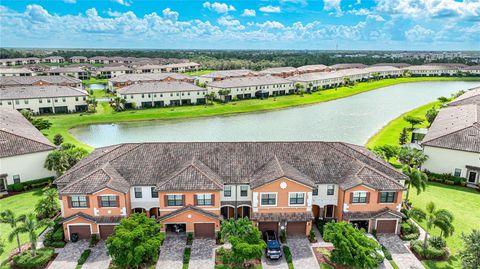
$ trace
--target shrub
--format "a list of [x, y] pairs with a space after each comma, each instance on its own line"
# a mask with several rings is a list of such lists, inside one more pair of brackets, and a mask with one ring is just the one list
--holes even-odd
[[311, 243], [312, 241], [312, 243], [317, 241], [316, 236], [316, 235], [313, 229], [311, 229], [310, 232], [309, 239]]
[[64, 237], [64, 232], [63, 227], [61, 227], [56, 230], [55, 231], [52, 235], [52, 240], [55, 241], [63, 241]]
[[45, 177], [47, 178], [42, 178], [34, 180], [27, 181], [25, 182], [15, 183], [7, 186], [7, 190], [9, 191], [18, 192], [31, 189], [36, 188], [50, 184], [53, 180], [53, 177]]
[[444, 258], [448, 254], [446, 248], [436, 248], [429, 243], [427, 241], [427, 247], [424, 251], [424, 245], [423, 241], [419, 240], [414, 240], [416, 241], [411, 241], [411, 245], [410, 245], [413, 252], [417, 254], [419, 256], [425, 259], [440, 259]]
[[54, 251], [52, 248], [41, 248], [43, 249], [38, 249], [35, 257], [32, 256], [32, 252], [30, 251], [26, 251], [23, 253], [19, 255], [13, 257], [13, 261], [15, 266], [22, 268], [35, 268], [42, 267], [48, 263], [51, 259], [53, 257]]
[[64, 247], [66, 243], [63, 241], [52, 241], [54, 242], [50, 242], [48, 246], [56, 248], [62, 248]]
[[188, 232], [187, 235], [187, 245], [191, 245], [193, 240], [193, 234], [192, 232]]
[[183, 264], [188, 264], [190, 259], [191, 249], [192, 248], [185, 248], [183, 258]]
[[283, 246], [283, 250], [287, 263], [292, 263], [292, 255], [290, 250], [288, 246]]
[[402, 238], [403, 240], [408, 241], [414, 240], [418, 239], [419, 235], [420, 234], [411, 233], [413, 234], [403, 235]]
[[280, 240], [282, 243], [286, 243], [286, 234], [285, 230], [281, 230], [280, 235]]
[[89, 247], [93, 247], [98, 243], [99, 239], [98, 239], [96, 234], [92, 234], [89, 242]]
[[450, 185], [454, 185], [455, 182], [452, 180], [445, 180], [445, 183]]
[[435, 248], [439, 249], [447, 247], [446, 246], [446, 240], [441, 237], [437, 236], [433, 236], [428, 239], [428, 243]]
[[319, 229], [320, 234], [323, 236], [324, 227], [327, 222], [323, 220], [317, 220], [316, 224], [318, 229]]
[[404, 222], [408, 220], [410, 218], [409, 215], [409, 210], [405, 208], [403, 208], [399, 211], [406, 217], [402, 217], [402, 221]]
[[392, 260], [392, 258], [391, 254], [387, 248], [385, 248], [382, 244], [381, 247], [384, 254], [384, 257], [388, 260]]
[[91, 251], [91, 249], [86, 249], [86, 251], [85, 249], [78, 260], [78, 265], [83, 265], [86, 261], [90, 255]]
[[9, 192], [19, 192], [24, 190], [23, 188], [23, 184], [21, 183], [13, 183], [15, 184], [8, 185], [7, 188]]

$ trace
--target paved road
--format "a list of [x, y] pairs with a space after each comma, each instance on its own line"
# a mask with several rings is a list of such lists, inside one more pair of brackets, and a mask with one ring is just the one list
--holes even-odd
[[188, 269], [209, 269], [214, 268], [215, 264], [215, 254], [214, 250], [216, 246], [216, 242], [215, 239], [201, 238], [203, 239], [194, 239], [192, 243], [191, 250], [189, 265]]
[[186, 244], [186, 237], [180, 236], [167, 236], [163, 244], [160, 249], [160, 254], [159, 259], [156, 266], [156, 269], [163, 269], [167, 268], [172, 269], [181, 269], [183, 265], [183, 257], [184, 251]]
[[85, 263], [83, 264], [82, 269], [108, 269], [109, 265], [110, 265], [111, 259], [109, 255], [108, 256], [107, 251], [104, 240], [98, 242], [96, 246], [91, 249], [91, 253], [89, 257]]
[[86, 240], [81, 240], [75, 243], [67, 243], [64, 248], [59, 248], [55, 250], [58, 252], [58, 255], [48, 268], [49, 269], [75, 269], [79, 258], [85, 249], [87, 249], [89, 244]]
[[377, 236], [380, 243], [388, 249], [392, 255], [392, 259], [393, 259], [400, 269], [423, 269], [424, 267], [420, 261], [416, 257], [408, 248], [405, 244], [408, 244], [401, 240], [398, 236], [393, 234], [394, 235], [379, 235]]
[[308, 268], [309, 269], [318, 269], [320, 268], [317, 260], [312, 250], [310, 243], [308, 239], [304, 237], [296, 238], [290, 238], [290, 236], [287, 240], [287, 244], [291, 250], [294, 268], [304, 269]]

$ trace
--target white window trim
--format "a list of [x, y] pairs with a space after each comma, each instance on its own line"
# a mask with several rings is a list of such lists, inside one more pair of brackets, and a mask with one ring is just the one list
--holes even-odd
[[[71, 205], [70, 203], [72, 209], [85, 209], [90, 207], [88, 207], [89, 201], [89, 197], [86, 195], [70, 195], [70, 201]], [[73, 204], [73, 197], [85, 197], [85, 199], [87, 206], [83, 207], [74, 207]]]
[[[335, 184], [327, 184], [326, 192], [326, 196], [333, 196], [335, 195], [335, 191], [336, 189]], [[330, 186], [333, 187], [333, 194], [328, 194], [329, 188]]]
[[201, 195], [210, 195], [210, 200], [212, 199], [213, 195], [213, 193], [196, 193], [197, 205], [195, 206], [202, 207], [210, 207], [214, 206], [214, 203], [213, 203], [210, 205], [199, 205], [198, 202], [198, 196]]
[[[119, 208], [120, 206], [120, 199], [118, 199], [118, 203], [117, 206], [103, 206], [101, 203], [101, 198], [100, 201], [99, 207], [104, 208]], [[109, 196], [113, 197], [117, 197], [119, 195], [108, 194], [104, 194], [106, 195], [97, 195], [100, 197], [105, 197]]]
[[[288, 206], [296, 207], [301, 206], [305, 206], [307, 197], [306, 192], [289, 192], [288, 195]], [[293, 194], [299, 194], [299, 193], [304, 195], [304, 203], [302, 204], [291, 204], [290, 201], [290, 195]]]
[[[224, 187], [222, 191], [223, 191], [223, 195], [224, 197], [228, 197], [228, 198], [232, 197], [232, 192], [233, 186], [231, 185], [224, 185]], [[230, 195], [228, 196], [225, 195], [225, 188], [228, 186], [230, 189]]]
[[[240, 191], [239, 195], [240, 193], [239, 197], [248, 197], [249, 193], [249, 186], [247, 185], [240, 185], [239, 188], [239, 193]], [[247, 188], [246, 193], [247, 191], [247, 195], [243, 196], [242, 195], [242, 187], [246, 187]]]
[[[261, 192], [260, 195], [260, 202], [259, 200], [260, 207], [276, 207], [278, 203], [278, 192]], [[275, 204], [273, 205], [263, 205], [262, 202], [262, 195], [265, 194], [275, 194]]]

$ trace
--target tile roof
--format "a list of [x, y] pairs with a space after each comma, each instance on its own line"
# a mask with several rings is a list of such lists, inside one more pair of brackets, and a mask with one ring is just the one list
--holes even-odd
[[267, 74], [278, 74], [285, 73], [296, 72], [297, 70], [296, 68], [292, 67], [274, 67], [272, 68], [268, 68], [261, 71], [260, 72], [260, 73]]
[[119, 71], [123, 71], [132, 70], [131, 68], [121, 65], [117, 66], [107, 66], [100, 68], [97, 69], [97, 71], [102, 72]]
[[187, 205], [187, 206], [171, 212], [158, 218], [157, 220], [160, 221], [168, 219], [184, 212], [188, 211], [192, 211], [206, 216], [215, 219], [221, 219], [224, 217], [223, 216], [215, 214], [211, 212], [207, 211], [195, 206], [191, 205]]
[[310, 221], [315, 218], [313, 214], [310, 210], [309, 212], [297, 212], [267, 213], [263, 213], [253, 212], [252, 215], [251, 219], [260, 222], [267, 222], [288, 221]]
[[[55, 180], [56, 184], [63, 187], [96, 171], [108, 162], [132, 186], [144, 185], [145, 186], [160, 185], [173, 176], [186, 171], [178, 177], [181, 183], [186, 178], [199, 178], [201, 170], [209, 176], [203, 176], [199, 182], [203, 184], [204, 178], [213, 178], [219, 180], [225, 184], [248, 184], [258, 171], [263, 171], [265, 164], [271, 161], [275, 155], [282, 168], [289, 166], [295, 169], [288, 168], [288, 175], [297, 178], [302, 174], [309, 178], [317, 184], [338, 184], [342, 187], [348, 187], [364, 183], [383, 189], [403, 190], [403, 186], [395, 181], [407, 179], [404, 175], [363, 147], [339, 142], [189, 142], [187, 143], [140, 143], [124, 144], [103, 148], [98, 148], [59, 178]], [[193, 158], [199, 169], [187, 165]]]
[[127, 94], [148, 93], [152, 93], [175, 92], [200, 91], [206, 91], [206, 89], [197, 86], [193, 84], [181, 81], [162, 81], [158, 82], [150, 82], [134, 84], [118, 89], [116, 90], [120, 94]]
[[53, 68], [49, 70], [46, 70], [45, 73], [81, 73], [86, 72], [85, 70], [79, 67], [59, 67], [57, 68]]
[[316, 65], [306, 65], [298, 67], [297, 70], [301, 72], [315, 71], [328, 69], [328, 66], [322, 64], [318, 64]]
[[433, 65], [413, 65], [408, 67], [402, 68], [404, 69], [416, 71], [417, 70], [457, 70], [458, 68], [458, 67], [446, 65], [437, 65], [431, 64]]
[[250, 74], [254, 75], [258, 75], [258, 72], [246, 69], [241, 69], [237, 70], [223, 70], [211, 72], [207, 74], [202, 75], [199, 77], [218, 78], [237, 77], [245, 76]]
[[280, 77], [267, 75], [265, 76], [239, 77], [233, 78], [223, 79], [225, 80], [211, 82], [208, 86], [211, 87], [222, 88], [243, 87], [258, 86], [276, 84], [287, 84], [292, 83], [288, 80]]
[[422, 146], [431, 146], [451, 149], [475, 152], [480, 152], [480, 105], [472, 104], [467, 105], [454, 106], [441, 109], [428, 131], [422, 142]]
[[0, 74], [12, 74], [27, 73], [31, 74], [34, 72], [30, 70], [25, 68], [0, 68]]
[[341, 64], [336, 64], [329, 66], [332, 69], [344, 69], [359, 68], [363, 68], [367, 67], [367, 65], [359, 63], [345, 63]]
[[480, 70], [480, 65], [473, 65], [475, 66], [470, 66], [462, 68], [464, 70]]
[[82, 218], [91, 221], [95, 223], [118, 223], [125, 217], [121, 216], [93, 216], [85, 214], [85, 213], [80, 212], [75, 214], [68, 217], [61, 219], [63, 220], [59, 223], [65, 223], [70, 221], [76, 218]]
[[404, 215], [400, 212], [392, 210], [386, 207], [386, 208], [382, 209], [378, 211], [353, 212], [343, 212], [343, 218], [347, 220], [363, 220], [381, 218], [387, 218], [396, 219], [404, 217]]
[[68, 76], [60, 75], [58, 76], [6, 76], [0, 77], [0, 86], [21, 86], [32, 85], [41, 81], [45, 82], [49, 84], [70, 84], [74, 83], [79, 84], [83, 81], [79, 79]]
[[54, 150], [55, 146], [49, 142], [49, 140], [15, 109], [7, 108], [0, 108], [0, 157], [7, 157], [31, 153], [45, 151]]
[[175, 80], [192, 80], [195, 78], [178, 73], [153, 73], [149, 74], [127, 74], [119, 76], [116, 77], [109, 80], [110, 81], [114, 83], [122, 83], [130, 81], [134, 82], [151, 81], [158, 81], [163, 80], [169, 77]]
[[467, 91], [463, 94], [452, 101], [447, 105], [452, 106], [471, 104], [475, 104], [480, 105], [480, 87], [476, 87], [478, 88], [474, 88]]
[[12, 87], [0, 88], [0, 100], [21, 99], [46, 98], [57, 97], [67, 97], [84, 96], [88, 96], [88, 93], [84, 90], [71, 87], [67, 86], [55, 85], [47, 85], [45, 86], [28, 86], [22, 87], [20, 86], [16, 87]]

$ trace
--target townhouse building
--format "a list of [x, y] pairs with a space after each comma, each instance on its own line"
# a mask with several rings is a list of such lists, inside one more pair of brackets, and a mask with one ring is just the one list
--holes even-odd
[[22, 58], [4, 59], [0, 59], [0, 65], [5, 66], [15, 66], [31, 64], [37, 64], [41, 62], [41, 61], [39, 58], [35, 57], [29, 57], [27, 58]]
[[146, 82], [161, 82], [176, 81], [180, 81], [193, 84], [196, 80], [192, 77], [188, 76], [178, 73], [159, 73], [155, 74], [129, 74], [121, 75], [108, 80], [108, 87], [110, 91], [114, 91], [115, 89], [120, 88], [134, 84]]
[[377, 233], [398, 233], [402, 215], [400, 211], [406, 176], [363, 147], [339, 142], [193, 142], [189, 143], [134, 143], [98, 148], [54, 182], [58, 188], [66, 240], [74, 233], [87, 240], [93, 234], [97, 234], [103, 239], [112, 233], [119, 221], [134, 212], [143, 212], [148, 216], [156, 219], [161, 225], [161, 230], [168, 232], [181, 226], [185, 232], [193, 232], [195, 237], [214, 237], [223, 219], [249, 217], [261, 231], [270, 230], [280, 231], [285, 229], [288, 236], [309, 234], [314, 219], [345, 221], [351, 222], [354, 226], [372, 232], [374, 228]]
[[123, 66], [112, 66], [104, 67], [97, 69], [97, 76], [108, 79], [116, 77], [127, 74], [131, 74], [133, 73], [133, 69], [130, 68], [122, 65]]
[[341, 64], [337, 64], [329, 66], [329, 69], [333, 71], [337, 71], [347, 69], [352, 69], [356, 68], [357, 69], [361, 69], [369, 66], [366, 66], [368, 65], [357, 63], [343, 63]]
[[167, 72], [167, 70], [165, 66], [161, 65], [148, 64], [146, 65], [137, 66], [133, 69], [135, 69], [135, 73], [143, 74], [148, 73], [160, 73]]
[[9, 76], [35, 76], [36, 74], [36, 73], [26, 68], [0, 68], [0, 77]]
[[60, 75], [58, 76], [24, 76], [18, 77], [20, 76], [10, 77], [0, 77], [0, 87], [5, 87], [34, 86], [43, 86], [54, 85], [67, 86], [77, 88], [82, 88], [82, 81], [76, 78], [68, 76]]
[[10, 87], [0, 88], [0, 107], [12, 108], [18, 110], [27, 109], [36, 114], [61, 113], [81, 112], [86, 111], [88, 107], [86, 101], [88, 94], [87, 92], [81, 89], [66, 86], [52, 85], [47, 86]]
[[43, 57], [42, 62], [47, 63], [64, 63], [65, 61], [64, 57], [58, 56], [50, 56], [45, 58], [44, 59]]
[[284, 78], [296, 75], [300, 74], [299, 73], [297, 69], [293, 67], [276, 67], [272, 68], [268, 68], [261, 71], [260, 72], [261, 74], [275, 76]]
[[103, 56], [94, 56], [96, 57], [92, 57], [88, 58], [89, 63], [92, 64], [109, 64], [110, 62], [110, 61], [109, 57]]
[[53, 76], [57, 76], [61, 75], [66, 76], [70, 76], [79, 79], [84, 80], [89, 78], [89, 72], [79, 67], [57, 67], [51, 69], [44, 72], [46, 75]]
[[476, 104], [480, 105], [480, 86], [476, 88], [470, 89], [460, 96], [456, 98], [452, 101], [448, 103], [448, 106], [455, 106], [472, 104]]
[[187, 62], [183, 63], [176, 63], [165, 65], [166, 72], [182, 73], [185, 72], [197, 71], [200, 70], [200, 64], [193, 62]]
[[480, 75], [480, 65], [473, 65], [475, 66], [471, 66], [465, 67], [461, 69], [462, 71], [471, 75], [476, 75], [476, 76]]
[[44, 164], [48, 154], [57, 148], [38, 130], [19, 112], [16, 109], [0, 107], [0, 139], [1, 143], [0, 158], [0, 194], [7, 194], [7, 186], [10, 185], [27, 181], [55, 176], [55, 172], [44, 169]]
[[[269, 96], [273, 96], [291, 94], [296, 91], [294, 83], [281, 77], [266, 75], [264, 76], [240, 77], [226, 79], [212, 82], [206, 85], [208, 92], [213, 92], [218, 96], [223, 98], [228, 101], [234, 98], [241, 99], [247, 99], [256, 97], [259, 98], [268, 98]], [[225, 96], [220, 96], [220, 90], [230, 90], [229, 94]]]
[[310, 73], [321, 72], [326, 72], [330, 71], [330, 68], [328, 66], [320, 64], [316, 64], [318, 65], [309, 65], [301, 66], [297, 68], [298, 74]]
[[245, 77], [247, 77], [263, 75], [258, 72], [246, 69], [239, 69], [237, 70], [223, 70], [210, 72], [210, 73], [198, 76], [198, 80], [200, 84], [205, 84], [205, 85], [214, 81], [218, 81], [230, 78]]
[[166, 106], [175, 106], [197, 104], [205, 104], [207, 91], [203, 88], [197, 86], [193, 84], [180, 81], [163, 81], [159, 82], [152, 82], [135, 84], [117, 89], [117, 96], [119, 96], [126, 100], [126, 107], [129, 108], [134, 107], [133, 102], [137, 108], [163, 107]]
[[413, 76], [452, 76], [456, 75], [459, 71], [460, 69], [457, 67], [449, 65], [413, 65], [402, 69], [407, 70]]
[[70, 57], [69, 60], [72, 63], [86, 63], [88, 62], [88, 58], [84, 56], [72, 56], [74, 57]]

